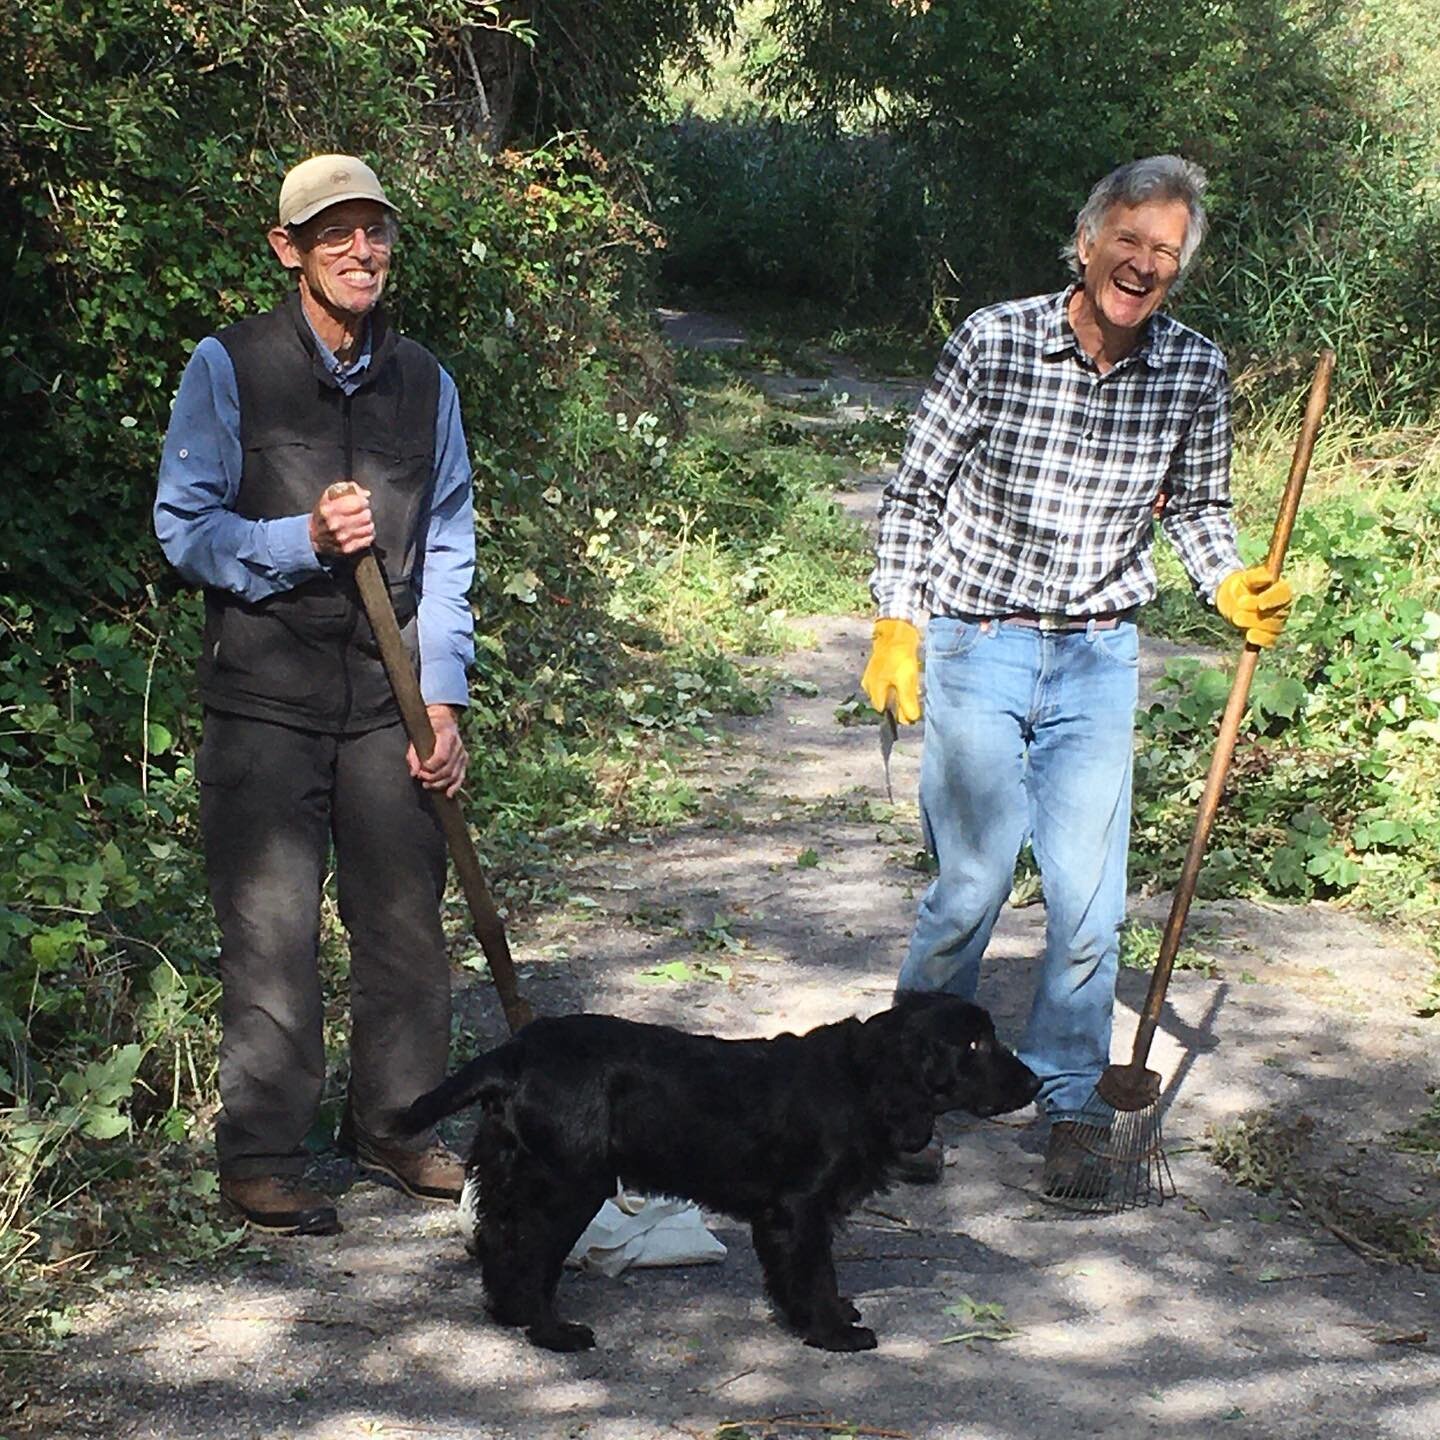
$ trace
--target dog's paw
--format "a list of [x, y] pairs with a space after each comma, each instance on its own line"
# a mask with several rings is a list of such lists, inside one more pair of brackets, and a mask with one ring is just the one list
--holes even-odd
[[867, 1327], [854, 1325], [844, 1328], [805, 1335], [805, 1342], [808, 1346], [836, 1352], [854, 1352], [875, 1349], [877, 1344], [875, 1333]]
[[590, 1327], [579, 1324], [553, 1321], [545, 1324], [532, 1325], [525, 1331], [531, 1343], [540, 1348], [565, 1353], [574, 1352], [595, 1347], [595, 1337]]

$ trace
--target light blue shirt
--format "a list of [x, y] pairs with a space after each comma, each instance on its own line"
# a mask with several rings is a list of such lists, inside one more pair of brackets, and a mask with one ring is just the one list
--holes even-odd
[[[233, 364], [221, 341], [212, 336], [200, 341], [183, 372], [163, 447], [154, 512], [155, 531], [168, 560], [191, 583], [227, 590], [252, 603], [326, 573], [309, 540], [309, 513], [262, 520], [250, 520], [235, 512], [243, 461], [238, 390]], [[468, 599], [476, 559], [471, 474], [455, 383], [442, 366], [436, 417], [434, 476], [430, 509], [423, 520], [414, 573], [417, 594], [422, 694], [427, 704], [467, 704], [466, 672], [474, 658], [473, 621]], [[371, 359], [368, 338], [358, 359], [345, 366], [315, 337], [321, 359], [346, 394], [357, 390]]]

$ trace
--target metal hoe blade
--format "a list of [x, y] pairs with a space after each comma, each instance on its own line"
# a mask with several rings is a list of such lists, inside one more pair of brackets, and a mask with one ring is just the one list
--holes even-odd
[[879, 737], [888, 803], [893, 803], [893, 793], [891, 780], [890, 761], [892, 751], [898, 735], [898, 724], [893, 703], [887, 705], [881, 716], [879, 730]]

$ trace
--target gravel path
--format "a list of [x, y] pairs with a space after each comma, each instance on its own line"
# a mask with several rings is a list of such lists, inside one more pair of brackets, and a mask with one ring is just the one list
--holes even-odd
[[[891, 1191], [854, 1218], [838, 1249], [841, 1280], [881, 1339], [875, 1353], [841, 1357], [806, 1349], [769, 1320], [748, 1235], [726, 1220], [713, 1223], [730, 1252], [720, 1265], [563, 1281], [562, 1311], [596, 1326], [600, 1348], [574, 1357], [539, 1352], [487, 1321], [450, 1212], [415, 1205], [334, 1161], [345, 1232], [334, 1238], [259, 1243], [221, 1273], [180, 1273], [97, 1300], [1, 1435], [347, 1440], [365, 1436], [728, 1440], [835, 1435], [1025, 1440], [1088, 1434], [1430, 1440], [1440, 1432], [1440, 1275], [1370, 1262], [1280, 1201], [1235, 1187], [1198, 1147], [1208, 1127], [1264, 1106], [1315, 1118], [1317, 1154], [1375, 1202], [1418, 1210], [1438, 1200], [1434, 1159], [1385, 1157], [1384, 1135], [1414, 1120], [1436, 1080], [1435, 1024], [1411, 1013], [1424, 962], [1352, 916], [1321, 905], [1283, 909], [1228, 902], [1195, 907], [1190, 930], [1218, 973], [1178, 973], [1153, 1057], [1172, 1090], [1165, 1130], [1181, 1195], [1165, 1206], [1107, 1218], [1059, 1218], [1034, 1196], [1041, 1135], [1028, 1114], [950, 1126], [944, 1183]], [[886, 804], [874, 728], [836, 724], [836, 707], [853, 693], [869, 634], [862, 618], [817, 619], [813, 646], [780, 660], [773, 709], [730, 726], [690, 767], [702, 814], [669, 832], [637, 835], [583, 859], [568, 876], [569, 897], [514, 927], [523, 990], [542, 1014], [589, 1008], [738, 1036], [797, 1029], [886, 1005], [922, 881], [916, 870], [918, 735], [904, 733], [894, 755], [895, 804]], [[1013, 1038], [1027, 1006], [1044, 911], [1037, 905], [1006, 910], [980, 997]], [[473, 1027], [498, 1042], [504, 1025], [489, 991], [473, 984], [462, 999]], [[1126, 1051], [1146, 977], [1121, 974], [1116, 1054]], [[683, 983], [645, 984], [644, 971], [673, 960], [729, 968]], [[1137, 901], [1137, 914], [1163, 919], [1164, 896]], [[860, 512], [873, 503], [873, 483], [846, 500]], [[1151, 673], [1166, 647], [1150, 644]]]

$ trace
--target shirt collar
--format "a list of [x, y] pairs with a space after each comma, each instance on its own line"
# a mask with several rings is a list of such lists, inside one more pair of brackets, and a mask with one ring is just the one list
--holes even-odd
[[356, 358], [348, 364], [342, 362], [317, 334], [302, 304], [299, 310], [315, 343], [317, 356], [324, 370], [342, 384], [356, 381], [368, 369], [371, 359], [372, 328], [367, 321], [363, 340]]
[[[1055, 358], [1072, 352], [1086, 363], [1092, 363], [1079, 344], [1068, 318], [1068, 303], [1081, 286], [1078, 280], [1058, 294], [1049, 316], [1041, 353], [1046, 358]], [[1148, 321], [1138, 347], [1121, 362], [1122, 366], [1143, 362], [1152, 369], [1159, 369], [1169, 362], [1177, 323], [1163, 312], [1158, 312]]]

